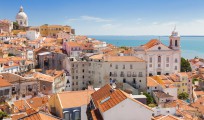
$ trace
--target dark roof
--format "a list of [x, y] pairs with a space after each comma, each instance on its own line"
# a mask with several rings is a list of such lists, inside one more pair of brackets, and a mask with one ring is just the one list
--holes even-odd
[[170, 97], [174, 97], [161, 91], [155, 91], [153, 92], [157, 98], [163, 98]]

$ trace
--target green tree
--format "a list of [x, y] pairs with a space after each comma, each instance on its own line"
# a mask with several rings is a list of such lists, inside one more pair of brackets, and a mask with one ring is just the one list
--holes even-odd
[[144, 94], [147, 98], [147, 106], [149, 104], [153, 104], [154, 102], [154, 100], [152, 96], [147, 93], [144, 93]]
[[189, 95], [188, 93], [184, 92], [183, 92], [179, 94], [178, 97], [180, 99], [184, 100], [188, 99]]
[[187, 60], [182, 57], [181, 60], [181, 72], [191, 72], [192, 70], [189, 62], [187, 61], [189, 60]]
[[193, 78], [192, 83], [195, 84], [195, 81], [199, 81], [199, 79], [195, 78]]
[[9, 53], [8, 56], [16, 56], [12, 53]]
[[3, 118], [8, 116], [7, 113], [6, 113], [2, 111], [0, 111], [0, 119], [2, 120]]
[[13, 22], [13, 28], [14, 30], [18, 30], [19, 28], [19, 24], [17, 22]]

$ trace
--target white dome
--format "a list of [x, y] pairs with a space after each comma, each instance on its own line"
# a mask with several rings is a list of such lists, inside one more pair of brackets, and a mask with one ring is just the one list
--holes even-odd
[[27, 19], [27, 15], [23, 12], [19, 12], [16, 16], [16, 19]]
[[16, 16], [16, 19], [22, 19], [26, 20], [27, 19], [27, 15], [26, 14], [23, 10], [23, 7], [21, 6], [19, 11]]

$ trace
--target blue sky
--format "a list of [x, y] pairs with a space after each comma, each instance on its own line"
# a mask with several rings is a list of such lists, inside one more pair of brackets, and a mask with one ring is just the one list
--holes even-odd
[[45, 24], [56, 24], [69, 25], [76, 29], [76, 34], [91, 35], [169, 35], [176, 24], [177, 29], [181, 35], [204, 35], [204, 0], [1, 0], [0, 5], [0, 19], [6, 19], [15, 20], [16, 13], [19, 11], [19, 7], [22, 5], [29, 18], [29, 26], [35, 26]]

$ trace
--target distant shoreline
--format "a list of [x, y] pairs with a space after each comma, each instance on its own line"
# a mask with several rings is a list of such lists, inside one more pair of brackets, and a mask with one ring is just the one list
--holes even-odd
[[[87, 36], [101, 36], [114, 37], [114, 36], [117, 37], [121, 36], [122, 37], [146, 37], [150, 36], [161, 37], [170, 37], [167, 35], [84, 35]], [[181, 35], [181, 37], [204, 37], [204, 35], [199, 35], [201, 36], [197, 35]]]

